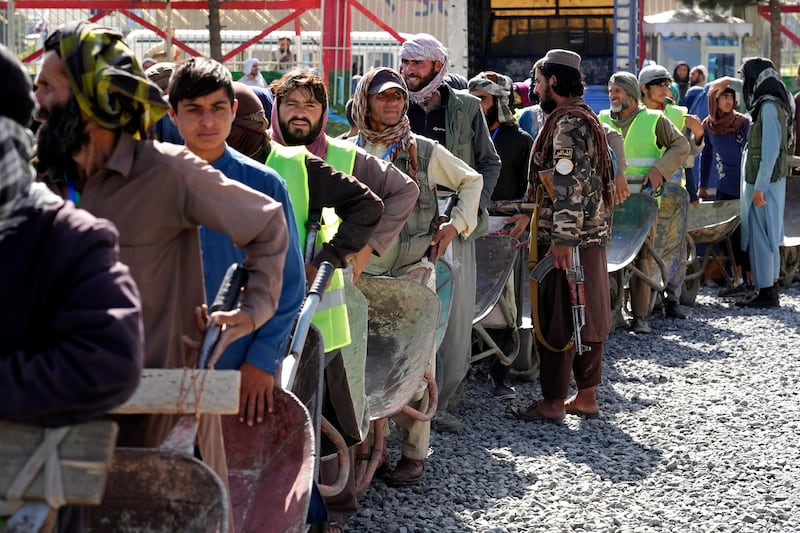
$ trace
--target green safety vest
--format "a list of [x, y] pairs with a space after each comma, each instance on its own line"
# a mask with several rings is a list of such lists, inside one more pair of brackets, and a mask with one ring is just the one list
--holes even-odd
[[[638, 113], [629, 127], [627, 133], [624, 137], [624, 146], [625, 156], [628, 166], [625, 172], [626, 177], [630, 177], [629, 183], [641, 184], [644, 176], [655, 164], [663, 154], [664, 149], [658, 147], [655, 132], [657, 121], [661, 115], [660, 111], [645, 109]], [[600, 120], [613, 128], [622, 134], [621, 128], [617, 127], [614, 123], [609, 110], [602, 110], [599, 116]]]
[[667, 104], [663, 111], [665, 116], [682, 132], [685, 127], [685, 117], [689, 110], [685, 107], [672, 104]]
[[[305, 161], [308, 153], [305, 147], [287, 147], [272, 143], [272, 148], [265, 164], [275, 170], [284, 178], [293, 207], [300, 243], [305, 243], [307, 236], [306, 223], [309, 217], [309, 199], [308, 176]], [[350, 345], [351, 339], [344, 292], [344, 279], [341, 269], [336, 269], [311, 322], [321, 331], [325, 353]], [[317, 236], [317, 246], [330, 241], [338, 228], [339, 220], [334, 211], [326, 208], [323, 212], [323, 225]], [[325, 211], [333, 212], [334, 220], [330, 220], [330, 214]]]
[[[664, 115], [677, 127], [679, 131], [683, 132], [685, 125], [685, 119], [688, 112], [688, 108], [673, 104], [667, 104], [663, 111]], [[679, 181], [682, 187], [686, 187], [685, 183], [686, 183], [683, 164], [680, 169], [671, 177], [666, 178], [670, 181]]]

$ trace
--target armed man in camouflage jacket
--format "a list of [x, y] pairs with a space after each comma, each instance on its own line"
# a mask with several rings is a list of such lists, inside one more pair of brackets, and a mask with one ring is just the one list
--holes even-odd
[[[605, 248], [609, 237], [613, 202], [613, 167], [605, 134], [596, 116], [584, 102], [579, 55], [567, 50], [551, 50], [535, 67], [535, 89], [547, 118], [534, 144], [529, 175], [529, 199], [541, 198], [537, 225], [532, 230], [531, 243], [538, 243], [538, 258], [552, 255], [554, 269], [538, 284], [539, 329], [540, 377], [543, 399], [528, 406], [515, 408], [514, 415], [523, 420], [545, 419], [559, 421], [569, 414], [594, 417], [599, 410], [596, 398], [596, 386], [600, 383], [603, 346], [610, 329], [610, 302]], [[572, 250], [577, 246], [585, 277], [585, 324], [581, 330], [583, 344], [590, 348], [576, 357], [574, 347], [569, 346], [573, 331], [569, 287], [565, 270], [572, 268]], [[571, 373], [575, 376], [578, 393], [567, 400]], [[516, 223], [525, 223], [524, 215]]]

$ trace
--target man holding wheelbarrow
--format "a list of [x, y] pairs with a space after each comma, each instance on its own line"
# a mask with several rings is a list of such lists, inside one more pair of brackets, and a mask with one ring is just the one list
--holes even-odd
[[[380, 258], [373, 256], [365, 269], [368, 274], [398, 276], [422, 263], [428, 265], [435, 277], [433, 265], [458, 234], [466, 237], [476, 228], [478, 207], [484, 180], [480, 174], [435, 141], [412, 133], [407, 115], [409, 97], [406, 84], [400, 74], [388, 67], [370, 70], [361, 79], [354, 94], [353, 117], [359, 129], [358, 142], [367, 152], [390, 161], [419, 184], [420, 197], [399, 235], [392, 240], [386, 251]], [[403, 445], [402, 456], [389, 478], [390, 485], [407, 485], [419, 483], [424, 473], [424, 460], [427, 456], [430, 437], [430, 421], [420, 421], [402, 412], [393, 418], [403, 430]], [[431, 224], [438, 216], [436, 186], [442, 186], [457, 192], [459, 200], [449, 215], [449, 220], [440, 225]], [[411, 406], [415, 409], [425, 411], [430, 403], [426, 389], [412, 399]], [[435, 368], [432, 352], [428, 370], [433, 374]]]

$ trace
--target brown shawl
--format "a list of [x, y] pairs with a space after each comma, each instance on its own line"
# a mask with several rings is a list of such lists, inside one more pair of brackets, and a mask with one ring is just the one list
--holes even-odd
[[612, 186], [612, 162], [609, 150], [604, 150], [600, 148], [607, 145], [606, 137], [596, 115], [581, 97], [572, 97], [565, 100], [551, 113], [547, 117], [533, 145], [530, 169], [528, 199], [535, 199], [535, 191], [531, 190], [535, 181], [536, 172], [545, 168], [546, 163], [552, 160], [553, 152], [553, 140], [557, 125], [563, 116], [568, 115], [574, 116], [586, 122], [591, 129], [592, 139], [597, 151], [597, 164], [596, 169], [602, 179], [604, 199], [609, 206], [613, 205]]
[[719, 135], [726, 135], [740, 130], [748, 120], [746, 116], [736, 111], [735, 109], [728, 113], [724, 114], [720, 114], [718, 108], [718, 99], [725, 91], [719, 92], [719, 94], [712, 90], [708, 96], [708, 105], [709, 115], [703, 120], [703, 127], [708, 129], [712, 134]]

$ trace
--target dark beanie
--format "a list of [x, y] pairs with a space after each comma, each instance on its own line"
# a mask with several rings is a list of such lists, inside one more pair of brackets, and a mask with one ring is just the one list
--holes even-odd
[[25, 70], [22, 64], [6, 46], [0, 44], [0, 79], [4, 80], [0, 85], [0, 115], [10, 118], [26, 127], [30, 125], [36, 105], [33, 95], [33, 86], [29, 75]]

